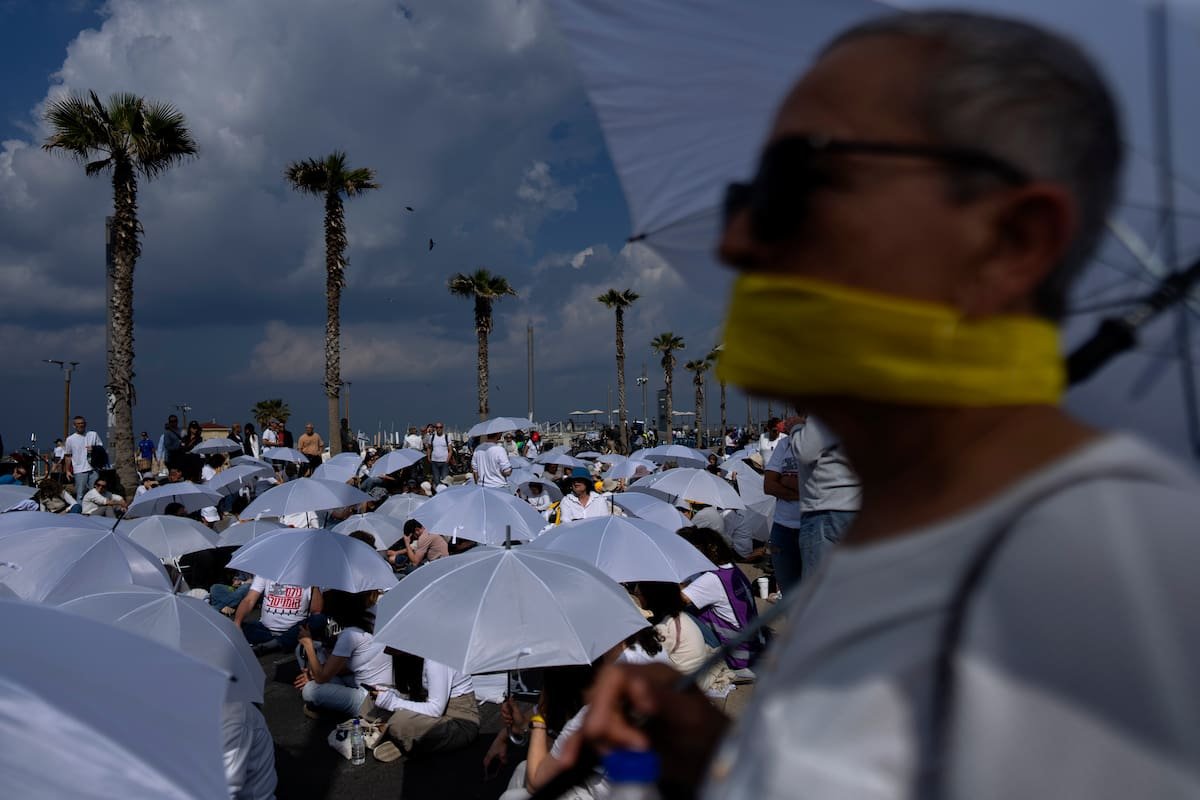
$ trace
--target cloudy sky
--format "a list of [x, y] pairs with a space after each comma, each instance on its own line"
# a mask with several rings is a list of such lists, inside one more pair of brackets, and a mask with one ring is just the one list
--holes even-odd
[[[145, 237], [136, 275], [136, 428], [157, 431], [175, 403], [188, 403], [195, 419], [244, 420], [256, 400], [283, 396], [299, 419], [313, 419], [324, 429], [322, 203], [288, 190], [281, 177], [288, 161], [344, 149], [352, 165], [373, 167], [383, 189], [347, 203], [350, 269], [343, 304], [343, 378], [350, 381], [353, 422], [365, 430], [443, 418], [452, 423], [471, 422], [475, 406], [475, 351], [471, 304], [446, 293], [448, 275], [482, 266], [509, 277], [521, 296], [499, 303], [491, 351], [493, 413], [523, 415], [526, 409], [525, 330], [530, 321], [536, 331], [537, 417], [556, 420], [575, 408], [604, 407], [612, 375], [612, 314], [593, 299], [609, 287], [632, 288], [642, 295], [626, 322], [631, 410], [640, 417], [641, 398], [632, 382], [646, 360], [654, 392], [663, 380], [646, 343], [659, 331], [672, 330], [688, 340], [687, 358], [701, 355], [717, 341], [726, 277], [715, 271], [680, 276], [647, 253], [624, 250], [629, 224], [623, 198], [577, 73], [543, 3], [526, 0], [255, 0], [108, 0], [0, 0], [0, 240], [0, 373], [9, 377], [0, 426], [9, 448], [33, 432], [52, 439], [61, 424], [61, 375], [42, 358], [80, 360], [72, 406], [103, 429], [104, 330], [103, 221], [112, 204], [107, 180], [87, 177], [76, 162], [42, 152], [44, 103], [68, 90], [129, 91], [178, 105], [200, 145], [200, 157], [143, 186], [139, 199]], [[692, 408], [691, 387], [684, 387], [676, 407]]]

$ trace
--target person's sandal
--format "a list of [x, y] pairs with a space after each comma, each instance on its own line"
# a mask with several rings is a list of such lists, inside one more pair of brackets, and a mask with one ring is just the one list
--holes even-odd
[[401, 758], [403, 754], [399, 748], [392, 741], [383, 741], [374, 748], [373, 752], [374, 758], [378, 761], [385, 763], [391, 762]]

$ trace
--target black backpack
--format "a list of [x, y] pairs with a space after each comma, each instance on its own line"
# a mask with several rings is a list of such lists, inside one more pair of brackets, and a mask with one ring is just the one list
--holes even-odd
[[91, 467], [98, 470], [107, 468], [109, 465], [109, 458], [106, 450], [102, 445], [98, 444], [92, 447], [88, 456], [88, 460]]

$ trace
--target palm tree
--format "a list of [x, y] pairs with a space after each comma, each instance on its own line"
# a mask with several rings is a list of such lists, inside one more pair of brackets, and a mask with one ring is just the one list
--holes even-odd
[[626, 308], [639, 299], [639, 295], [629, 289], [622, 290], [611, 289], [596, 298], [598, 302], [615, 311], [616, 329], [616, 358], [619, 416], [619, 445], [622, 453], [629, 453], [626, 398], [624, 333], [624, 313]]
[[666, 443], [672, 443], [673, 439], [673, 373], [676, 363], [674, 351], [685, 349], [685, 340], [669, 331], [660, 334], [650, 342], [651, 349], [661, 355], [661, 362], [664, 372], [664, 385], [666, 397], [666, 412], [667, 420]]
[[[720, 436], [719, 451], [722, 456], [726, 455], [725, 439], [727, 428], [726, 405], [726, 383], [722, 380], [718, 380], [720, 395]], [[723, 344], [718, 344], [710, 352], [707, 357], [715, 366], [723, 349]]]
[[290, 409], [281, 397], [259, 401], [252, 410], [252, 414], [258, 424], [260, 431], [264, 430], [270, 420], [275, 419], [285, 424], [291, 415]]
[[122, 486], [129, 492], [137, 485], [132, 422], [134, 338], [133, 331], [133, 274], [140, 251], [140, 225], [137, 212], [138, 175], [150, 181], [168, 168], [196, 154], [198, 149], [181, 112], [168, 103], [149, 102], [131, 93], [115, 93], [102, 103], [94, 91], [87, 96], [72, 94], [50, 103], [44, 116], [52, 131], [41, 147], [48, 152], [62, 151], [84, 164], [87, 177], [110, 171], [113, 191], [113, 213], [110, 224], [112, 290], [108, 298], [108, 322], [111, 335], [106, 360], [107, 409], [113, 424], [108, 433], [108, 448]]
[[343, 197], [354, 197], [380, 187], [371, 168], [349, 168], [345, 152], [335, 151], [322, 159], [308, 159], [291, 163], [285, 171], [285, 178], [295, 191], [323, 197], [325, 202], [326, 292], [325, 373], [324, 386], [327, 402], [328, 439], [332, 456], [341, 452], [339, 407], [341, 382], [340, 365], [340, 299], [345, 280], [347, 238], [344, 218]]
[[450, 278], [447, 285], [451, 295], [474, 299], [474, 318], [478, 344], [477, 369], [478, 410], [481, 421], [488, 417], [488, 337], [493, 328], [492, 308], [495, 301], [507, 296], [516, 296], [517, 292], [503, 276], [493, 274], [486, 269], [480, 268], [471, 274], [459, 273]]
[[696, 448], [704, 447], [701, 441], [701, 432], [705, 428], [703, 411], [706, 374], [713, 364], [710, 359], [711, 353], [701, 359], [688, 360], [684, 368], [693, 373], [693, 383], [695, 391], [695, 414]]

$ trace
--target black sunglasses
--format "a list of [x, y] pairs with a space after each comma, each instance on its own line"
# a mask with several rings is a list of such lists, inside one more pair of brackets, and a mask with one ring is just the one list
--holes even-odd
[[764, 242], [780, 242], [793, 233], [805, 210], [806, 201], [813, 190], [830, 183], [833, 177], [822, 159], [834, 155], [867, 155], [924, 159], [938, 162], [955, 169], [989, 172], [1011, 185], [1018, 186], [1030, 182], [1030, 177], [1025, 171], [998, 157], [976, 149], [921, 144], [833, 139], [814, 135], [799, 135], [777, 140], [764, 149], [757, 172], [752, 182], [728, 184], [723, 205], [723, 221], [725, 226], [741, 211], [750, 210], [754, 235]]

